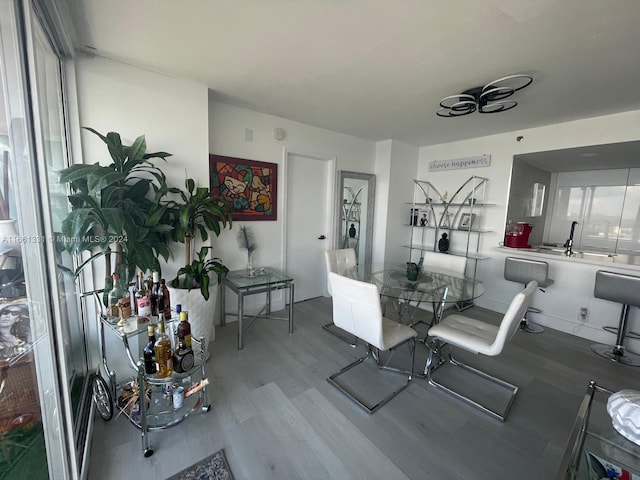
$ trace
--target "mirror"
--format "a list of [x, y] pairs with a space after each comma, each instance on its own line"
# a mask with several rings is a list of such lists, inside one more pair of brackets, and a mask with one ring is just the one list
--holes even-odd
[[348, 171], [338, 171], [338, 179], [335, 217], [336, 221], [336, 229], [334, 243], [336, 249], [354, 248], [357, 260], [359, 278], [369, 278], [371, 271], [374, 209], [375, 185], [375, 175]]

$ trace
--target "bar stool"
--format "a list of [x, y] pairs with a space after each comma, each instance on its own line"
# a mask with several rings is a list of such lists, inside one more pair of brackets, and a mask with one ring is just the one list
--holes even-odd
[[624, 340], [626, 336], [640, 340], [640, 334], [633, 332], [627, 332], [627, 325], [630, 306], [640, 306], [640, 277], [605, 271], [597, 271], [594, 290], [595, 297], [623, 304], [618, 327], [606, 326], [602, 329], [617, 335], [615, 346], [604, 344], [592, 344], [591, 349], [597, 354], [616, 362], [633, 366], [640, 366], [640, 355], [625, 351]]
[[[512, 257], [506, 257], [504, 269], [504, 279], [511, 281], [518, 282], [526, 286], [530, 281], [535, 280], [538, 284], [539, 289], [544, 292], [543, 288], [547, 287], [553, 284], [554, 280], [548, 278], [548, 262]], [[520, 330], [530, 333], [541, 333], [545, 330], [542, 326], [528, 322], [527, 317], [527, 312], [538, 313], [542, 313], [540, 309], [533, 307], [528, 307], [523, 316], [520, 323]]]

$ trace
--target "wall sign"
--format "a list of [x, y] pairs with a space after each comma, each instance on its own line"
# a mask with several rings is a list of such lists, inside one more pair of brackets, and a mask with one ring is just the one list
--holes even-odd
[[483, 167], [489, 167], [491, 164], [491, 155], [483, 154], [485, 155], [447, 160], [437, 160], [429, 162], [428, 167], [428, 171], [437, 171], [446, 170], [463, 169]]

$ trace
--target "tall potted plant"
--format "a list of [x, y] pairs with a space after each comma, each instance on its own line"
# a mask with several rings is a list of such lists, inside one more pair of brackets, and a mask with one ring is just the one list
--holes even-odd
[[184, 244], [185, 264], [178, 271], [175, 278], [170, 282], [172, 303], [183, 305], [184, 309], [189, 311], [189, 320], [192, 325], [193, 334], [197, 336], [203, 335], [210, 340], [213, 332], [212, 307], [206, 303], [216, 291], [209, 275], [216, 274], [218, 284], [228, 270], [217, 257], [206, 258], [213, 247], [203, 246], [197, 255], [193, 255], [194, 244], [199, 236], [203, 242], [208, 240], [210, 231], [218, 237], [224, 228], [232, 226], [232, 215], [230, 206], [223, 197], [212, 196], [208, 188], [198, 187], [193, 179], [185, 179], [185, 189], [169, 188], [170, 193], [177, 194], [178, 199], [167, 202], [173, 219], [174, 230], [170, 233], [175, 242]]
[[[160, 268], [159, 256], [166, 261], [170, 255], [169, 244], [171, 227], [168, 207], [163, 201], [169, 191], [164, 174], [150, 159], [158, 158], [164, 160], [172, 154], [164, 152], [147, 153], [145, 137], [140, 135], [131, 145], [124, 145], [118, 132], [110, 132], [104, 135], [91, 128], [85, 128], [101, 139], [106, 145], [111, 158], [111, 164], [104, 166], [97, 163], [73, 165], [60, 172], [60, 182], [69, 184], [71, 192], [68, 198], [72, 208], [70, 213], [63, 220], [61, 228], [66, 250], [78, 256], [88, 251], [89, 255], [74, 271], [77, 276], [85, 267], [101, 256], [105, 259], [105, 291], [111, 287], [111, 273], [116, 272], [128, 280], [132, 280], [137, 268], [146, 271]], [[112, 256], [115, 261], [112, 271]]]

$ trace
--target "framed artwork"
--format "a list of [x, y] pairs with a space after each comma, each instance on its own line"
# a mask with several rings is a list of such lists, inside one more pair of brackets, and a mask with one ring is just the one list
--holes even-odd
[[460, 221], [458, 227], [460, 229], [470, 230], [472, 227], [473, 222], [475, 218], [476, 214], [467, 213], [463, 213], [461, 216]]
[[209, 155], [210, 167], [210, 190], [213, 195], [225, 197], [231, 206], [234, 221], [271, 220], [277, 220], [277, 164], [217, 155]]

